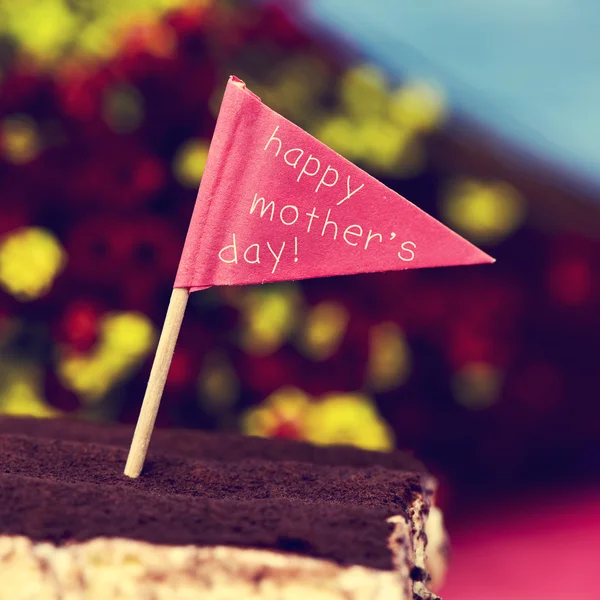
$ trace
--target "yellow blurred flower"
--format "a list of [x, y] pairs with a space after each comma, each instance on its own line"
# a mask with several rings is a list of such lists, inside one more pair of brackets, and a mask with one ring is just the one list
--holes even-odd
[[90, 353], [84, 355], [67, 354], [60, 357], [58, 365], [58, 373], [66, 387], [73, 390], [84, 400], [90, 403], [98, 402], [117, 382], [122, 380], [138, 366], [153, 348], [157, 336], [150, 320], [141, 313], [110, 313], [103, 318], [100, 328], [100, 338], [96, 346]]
[[319, 120], [312, 130], [316, 137], [348, 159], [366, 164], [375, 171], [400, 177], [414, 177], [422, 171], [425, 165], [425, 150], [422, 138], [427, 133], [439, 125], [444, 120], [445, 110], [443, 95], [435, 86], [420, 82], [409, 83], [392, 92], [383, 74], [376, 68], [370, 65], [360, 65], [343, 74], [339, 82], [340, 107], [338, 112], [333, 112]]
[[514, 232], [520, 225], [525, 217], [525, 203], [523, 198], [516, 189], [507, 183], [501, 181], [489, 182], [484, 182], [471, 179], [459, 179], [449, 185], [443, 198], [442, 207], [443, 214], [449, 225], [464, 233], [475, 242], [484, 243], [498, 243]]
[[66, 255], [61, 245], [52, 233], [44, 229], [31, 227], [17, 230], [4, 237], [0, 244], [0, 285], [17, 298], [24, 301], [38, 298], [48, 291], [56, 277], [62, 269], [66, 260]]
[[197, 187], [204, 172], [208, 156], [209, 146], [209, 142], [204, 140], [189, 140], [182, 145], [178, 150], [173, 161], [173, 168], [176, 177], [181, 184], [187, 187], [193, 188]]
[[243, 431], [248, 434], [264, 437], [283, 437], [304, 440], [320, 445], [344, 444], [356, 446], [364, 449], [385, 451], [394, 447], [394, 434], [379, 414], [372, 400], [361, 394], [338, 393], [326, 395], [320, 402], [314, 400], [304, 392], [294, 387], [287, 387], [279, 390], [267, 398], [260, 406], [250, 409], [245, 415], [242, 422]]
[[364, 64], [350, 69], [343, 74], [340, 83], [340, 93], [343, 108], [348, 115], [356, 119], [361, 119], [366, 116], [373, 117], [382, 116], [387, 108], [388, 96], [387, 83], [385, 77], [379, 69], [372, 65]]
[[363, 159], [369, 163], [372, 167], [382, 172], [394, 174], [399, 177], [413, 176], [419, 173], [425, 167], [425, 157], [423, 148], [414, 132], [407, 128], [399, 125], [391, 124], [385, 119], [365, 119], [356, 129], [356, 136], [360, 138], [360, 145], [363, 149]]
[[124, 312], [120, 313], [109, 313], [103, 317], [100, 327], [100, 349], [106, 353], [119, 355], [123, 363], [134, 361], [148, 353], [154, 345], [156, 336], [154, 328], [150, 320], [144, 314], [132, 312]]
[[321, 124], [317, 126], [313, 133], [320, 141], [334, 150], [349, 160], [353, 160], [362, 159], [365, 153], [362, 138], [357, 135], [357, 125], [350, 119], [346, 117], [338, 115], [331, 115], [324, 120]]
[[313, 307], [307, 314], [304, 326], [301, 332], [299, 343], [304, 352], [315, 360], [325, 360], [330, 357], [337, 351], [345, 333], [349, 318], [348, 311], [341, 303], [330, 301], [324, 301]]
[[[150, 28], [168, 11], [185, 6], [206, 7], [214, 0], [87, 0], [83, 2], [69, 2], [65, 0], [0, 0], [0, 36], [14, 40], [17, 46], [43, 66], [51, 67], [66, 57], [106, 59], [115, 55], [121, 47], [124, 39], [136, 28]], [[156, 42], [156, 31], [149, 39], [149, 49], [162, 55], [170, 49], [169, 40]]]
[[19, 416], [29, 416], [42, 418], [56, 416], [61, 412], [47, 404], [39, 391], [39, 386], [35, 378], [32, 380], [28, 378], [18, 376], [12, 378], [4, 385], [0, 394], [0, 414]]
[[41, 140], [36, 126], [33, 120], [27, 115], [18, 114], [7, 118], [2, 123], [0, 129], [0, 147], [3, 157], [9, 162], [16, 164], [24, 164], [29, 162], [37, 157], [41, 148]]
[[[77, 36], [78, 30], [77, 19], [64, 0], [27, 0], [18, 3], [5, 0], [0, 3], [0, 31], [15, 39], [28, 53], [39, 58], [45, 62], [55, 60], [63, 49], [67, 40], [72, 40]], [[35, 35], [31, 30], [35, 23]]]
[[440, 126], [446, 117], [445, 99], [442, 91], [433, 84], [418, 81], [405, 84], [391, 94], [389, 108], [390, 116], [393, 122], [414, 131], [428, 132]]
[[307, 394], [295, 387], [284, 387], [270, 395], [261, 405], [247, 411], [242, 420], [242, 428], [245, 434], [263, 437], [281, 437], [293, 439], [305, 439], [305, 420], [311, 405], [311, 398]]
[[376, 325], [372, 327], [369, 333], [369, 355], [367, 371], [367, 382], [370, 388], [379, 392], [393, 389], [405, 382], [410, 373], [412, 362], [410, 349], [401, 330], [395, 323], [390, 322]]
[[394, 447], [394, 438], [392, 430], [378, 412], [374, 402], [366, 396], [361, 394], [346, 394], [338, 393], [325, 396], [320, 402], [311, 404], [305, 420], [305, 439], [312, 443], [322, 445], [340, 444], [351, 445], [370, 450], [388, 451]]
[[104, 364], [104, 355], [95, 355], [83, 356], [75, 355], [63, 358], [59, 363], [58, 369], [59, 375], [66, 387], [72, 390], [84, 399], [90, 401], [99, 399], [112, 387], [115, 377], [114, 370], [111, 365]]
[[242, 307], [242, 321], [241, 344], [247, 352], [256, 355], [267, 355], [278, 349], [294, 330], [302, 309], [302, 304], [297, 285], [288, 283], [261, 287], [254, 287], [249, 289], [244, 296]]

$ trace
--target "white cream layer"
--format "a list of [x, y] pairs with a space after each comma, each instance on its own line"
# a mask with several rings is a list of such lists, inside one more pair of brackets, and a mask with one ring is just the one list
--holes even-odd
[[133, 540], [98, 538], [87, 542], [57, 547], [48, 543], [32, 543], [28, 538], [3, 535], [0, 539], [0, 600], [198, 600], [263, 600], [413, 600], [403, 591], [398, 572], [381, 571], [360, 566], [343, 567], [329, 561], [262, 550], [229, 547], [157, 546]]
[[[98, 538], [85, 542], [56, 546], [50, 543], [38, 543], [22, 536], [0, 536], [0, 600], [197, 600], [259, 600], [412, 600], [417, 597], [426, 600], [438, 598], [427, 588], [438, 589], [446, 569], [446, 536], [440, 511], [435, 506], [423, 512], [423, 501], [418, 501], [411, 509], [410, 522], [401, 517], [389, 518], [395, 528], [388, 541], [395, 568], [392, 572], [360, 566], [342, 566], [330, 561], [274, 551], [223, 546], [208, 547], [156, 545], [122, 538]], [[416, 566], [432, 577], [429, 582], [412, 582], [410, 572]]]

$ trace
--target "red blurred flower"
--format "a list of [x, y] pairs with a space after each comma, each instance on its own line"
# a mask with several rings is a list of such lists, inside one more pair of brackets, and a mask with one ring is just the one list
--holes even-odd
[[56, 94], [59, 105], [66, 115], [76, 120], [85, 121], [99, 117], [101, 106], [103, 91], [110, 82], [111, 78], [109, 73], [106, 69], [92, 70], [89, 65], [72, 64], [68, 66], [58, 73], [56, 89]]
[[96, 343], [98, 336], [98, 331], [100, 318], [102, 311], [96, 302], [92, 302], [83, 300], [79, 300], [70, 304], [63, 315], [58, 327], [58, 339], [69, 345], [71, 349], [82, 353], [87, 351]]
[[548, 275], [548, 287], [551, 294], [556, 301], [561, 304], [567, 306], [577, 306], [586, 302], [592, 294], [594, 278], [591, 263], [583, 257], [566, 257], [560, 259], [550, 267]]
[[130, 138], [124, 139], [112, 134], [107, 134], [87, 142], [92, 147], [72, 156], [73, 164], [63, 195], [73, 209], [80, 210], [88, 210], [97, 206], [109, 207], [118, 212], [134, 209], [139, 211], [142, 204], [147, 204], [162, 187], [166, 181], [165, 165], [141, 146], [141, 143]]
[[199, 374], [196, 366], [197, 360], [191, 356], [187, 349], [179, 347], [175, 350], [171, 364], [166, 384], [166, 388], [176, 390], [188, 386], [195, 381]]

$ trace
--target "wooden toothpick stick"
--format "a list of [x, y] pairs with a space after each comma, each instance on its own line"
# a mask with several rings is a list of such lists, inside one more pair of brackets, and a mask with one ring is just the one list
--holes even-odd
[[124, 472], [128, 477], [137, 478], [140, 474], [143, 467], [168, 373], [189, 296], [189, 289], [174, 288], [172, 293], [146, 390]]

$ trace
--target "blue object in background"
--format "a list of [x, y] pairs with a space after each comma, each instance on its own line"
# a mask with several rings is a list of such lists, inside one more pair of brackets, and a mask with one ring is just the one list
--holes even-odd
[[335, 31], [352, 40], [365, 56], [384, 66], [392, 75], [434, 79], [444, 87], [453, 107], [535, 156], [560, 166], [598, 187], [600, 183], [600, 0], [372, 0], [308, 0], [306, 12], [309, 22]]

